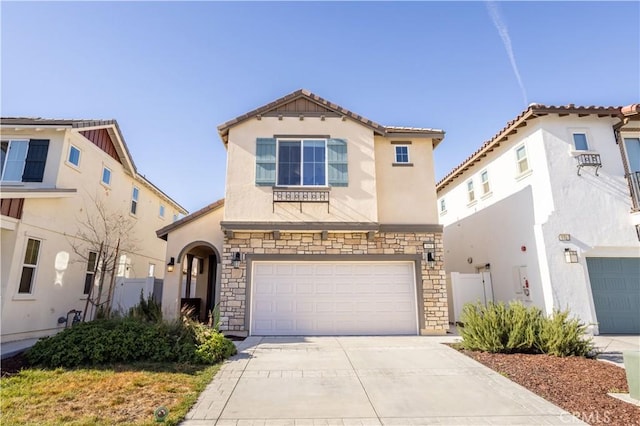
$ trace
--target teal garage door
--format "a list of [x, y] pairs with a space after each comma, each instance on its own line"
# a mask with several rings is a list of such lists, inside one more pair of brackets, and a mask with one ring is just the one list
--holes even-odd
[[587, 263], [596, 313], [600, 333], [627, 334], [640, 334], [640, 258], [587, 258]]

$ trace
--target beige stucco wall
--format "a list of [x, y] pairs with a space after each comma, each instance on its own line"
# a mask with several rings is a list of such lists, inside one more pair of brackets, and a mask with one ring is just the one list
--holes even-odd
[[[375, 136], [375, 147], [378, 211], [378, 221], [383, 224], [438, 224], [433, 157], [433, 144], [432, 139], [384, 137]], [[395, 156], [395, 146], [392, 142], [408, 142], [409, 161], [414, 166], [394, 166]]]
[[[296, 117], [283, 117], [281, 121], [275, 117], [264, 117], [260, 120], [250, 119], [231, 128], [229, 134], [224, 221], [322, 221], [351, 222], [375, 222], [378, 218], [375, 183], [376, 173], [372, 130], [351, 120], [344, 121], [340, 118], [328, 117], [323, 121], [318, 117], [305, 117], [302, 121]], [[327, 135], [333, 138], [343, 138], [347, 140], [348, 148], [349, 187], [331, 187], [331, 203], [329, 212], [325, 203], [304, 203], [301, 213], [299, 203], [280, 203], [275, 206], [275, 212], [272, 203], [272, 188], [255, 186], [255, 173], [256, 137], [271, 137], [275, 135]]]
[[[220, 227], [220, 222], [223, 218], [224, 208], [221, 207], [182, 225], [168, 234], [166, 256], [164, 263], [164, 269], [172, 256], [175, 258], [176, 265], [173, 272], [165, 272], [162, 303], [164, 317], [169, 318], [176, 318], [180, 309], [182, 265], [184, 259], [178, 259], [181, 253], [186, 254], [190, 247], [199, 245], [203, 242], [214, 246], [220, 255], [222, 254], [224, 237]], [[206, 298], [206, 287], [200, 286], [196, 287], [197, 297]], [[205, 273], [198, 276], [198, 282], [206, 283], [206, 273], [208, 265], [204, 264]], [[221, 268], [217, 268], [217, 274], [219, 277]], [[218, 277], [215, 282], [220, 282]]]
[[[23, 130], [16, 132], [11, 129], [3, 129], [3, 139], [50, 139], [43, 183], [24, 184], [23, 187], [74, 188], [78, 192], [55, 198], [25, 198], [22, 219], [16, 222], [14, 230], [2, 230], [2, 341], [9, 341], [51, 334], [62, 328], [57, 324], [57, 318], [65, 315], [70, 309], [85, 310], [85, 298], [83, 291], [87, 262], [75, 254], [70, 244], [88, 213], [90, 217], [96, 217], [96, 208], [93, 199], [101, 199], [108, 207], [108, 211], [117, 212], [136, 223], [131, 237], [135, 240], [135, 250], [126, 254], [130, 261], [128, 278], [146, 278], [151, 264], [155, 264], [155, 277], [163, 278], [166, 243], [155, 236], [156, 230], [170, 223], [177, 210], [124, 170], [120, 164], [74, 130]], [[42, 240], [32, 294], [17, 294], [28, 237]], [[77, 169], [66, 163], [71, 142], [82, 151]], [[140, 189], [137, 216], [130, 215], [131, 192], [134, 184]], [[101, 184], [103, 163], [112, 170], [112, 181], [109, 189]], [[165, 204], [165, 217], [159, 218], [160, 202]], [[59, 262], [68, 256], [68, 262]]]

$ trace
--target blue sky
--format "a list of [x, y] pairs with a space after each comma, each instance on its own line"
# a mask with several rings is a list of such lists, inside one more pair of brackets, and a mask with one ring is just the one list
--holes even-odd
[[302, 87], [381, 124], [442, 128], [447, 132], [444, 142], [436, 149], [436, 179], [442, 178], [532, 102], [554, 105], [623, 105], [640, 102], [640, 2], [324, 2], [190, 2], [26, 2], [1, 2], [1, 116], [117, 119], [140, 172], [192, 212], [224, 195], [225, 152], [215, 126]]

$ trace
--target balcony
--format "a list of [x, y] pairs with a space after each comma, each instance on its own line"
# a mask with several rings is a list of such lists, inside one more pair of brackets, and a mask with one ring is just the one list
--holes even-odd
[[327, 212], [329, 212], [330, 194], [330, 189], [322, 187], [320, 188], [283, 188], [273, 187], [273, 211], [275, 212], [275, 203], [292, 202], [300, 203], [300, 212], [302, 212], [302, 203], [327, 203]]
[[635, 171], [637, 172], [632, 172], [627, 175], [627, 177], [630, 189], [633, 207], [633, 211], [640, 211], [640, 171]]
[[599, 154], [594, 154], [588, 153], [590, 154], [584, 153], [586, 154], [580, 154], [576, 156], [578, 163], [577, 168], [578, 170], [577, 175], [581, 177], [580, 172], [582, 167], [595, 167], [595, 175], [598, 176], [598, 168], [602, 167], [601, 158]]

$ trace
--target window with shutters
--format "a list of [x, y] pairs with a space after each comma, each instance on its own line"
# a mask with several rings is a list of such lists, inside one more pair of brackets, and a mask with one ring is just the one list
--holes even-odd
[[27, 241], [27, 247], [26, 247], [23, 265], [18, 291], [19, 294], [31, 294], [33, 290], [33, 285], [35, 280], [37, 264], [39, 256], [39, 252], [41, 241], [36, 239], [29, 238]]
[[0, 142], [0, 180], [3, 182], [42, 182], [43, 180], [49, 142], [48, 140], [21, 140], [4, 140]]
[[347, 145], [345, 139], [292, 139], [258, 138], [256, 148], [256, 186], [348, 186]]

